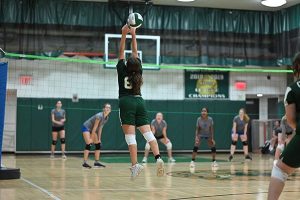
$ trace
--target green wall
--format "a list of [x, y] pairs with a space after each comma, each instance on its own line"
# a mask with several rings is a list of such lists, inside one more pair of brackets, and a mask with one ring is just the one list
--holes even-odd
[[[246, 106], [244, 101], [227, 101], [222, 100], [214, 101], [184, 100], [169, 101], [155, 100], [146, 101], [149, 112], [150, 119], [154, 118], [157, 111], [163, 112], [168, 125], [168, 136], [172, 142], [174, 150], [191, 150], [193, 147], [196, 121], [200, 113], [201, 107], [207, 107], [215, 123], [215, 138], [217, 145], [217, 149], [229, 149], [231, 141], [230, 134], [232, 123], [232, 119], [241, 107]], [[108, 122], [104, 127], [102, 136], [103, 150], [127, 150], [127, 146], [120, 126], [118, 111], [118, 100], [106, 99], [97, 100], [89, 99], [80, 99], [78, 103], [74, 103], [69, 99], [59, 99], [63, 102], [63, 107], [66, 111], [67, 122], [65, 126], [66, 132], [66, 151], [82, 151], [85, 145], [82, 137], [81, 126], [84, 121], [97, 112], [100, 112], [102, 106], [106, 101], [112, 104], [112, 111]], [[50, 113], [55, 104], [58, 99], [34, 98], [18, 98], [17, 105], [17, 151], [49, 151], [51, 142], [51, 120]], [[141, 134], [137, 134], [138, 149], [141, 150], [144, 148], [145, 142]], [[200, 149], [205, 149], [208, 147], [204, 142]], [[42, 110], [37, 109], [39, 105], [43, 106]], [[160, 145], [163, 151], [165, 148]]]

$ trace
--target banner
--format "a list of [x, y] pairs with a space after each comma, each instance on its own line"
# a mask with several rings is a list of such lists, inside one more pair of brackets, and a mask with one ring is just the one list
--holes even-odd
[[203, 71], [190, 71], [186, 70], [185, 73], [185, 98], [212, 99], [225, 99], [229, 98], [228, 92], [229, 90], [229, 73], [227, 72]]

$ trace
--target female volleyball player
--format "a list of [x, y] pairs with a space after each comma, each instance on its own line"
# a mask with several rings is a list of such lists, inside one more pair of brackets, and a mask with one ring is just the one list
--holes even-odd
[[57, 101], [56, 106], [56, 108], [51, 111], [52, 130], [52, 139], [51, 150], [51, 154], [50, 158], [54, 158], [56, 143], [57, 143], [58, 133], [59, 135], [61, 144], [62, 158], [65, 159], [66, 159], [65, 150], [65, 133], [64, 124], [66, 120], [66, 113], [64, 109], [62, 109], [62, 105], [61, 101]]
[[270, 153], [274, 154], [273, 153], [275, 152], [274, 149], [276, 145], [277, 143], [278, 145], [278, 137], [279, 133], [283, 132], [282, 131], [281, 128], [280, 123], [279, 121], [275, 121], [274, 126], [272, 133], [272, 137], [270, 141], [270, 148], [269, 146]]
[[230, 162], [233, 158], [233, 155], [235, 151], [237, 142], [238, 140], [238, 138], [239, 136], [243, 144], [243, 149], [246, 161], [247, 160], [252, 160], [252, 159], [248, 154], [248, 150], [247, 133], [249, 118], [244, 109], [243, 108], [239, 110], [239, 115], [235, 116], [233, 120], [232, 137], [232, 142], [230, 151], [230, 155], [228, 159]]
[[[152, 120], [151, 125], [151, 129], [154, 134], [155, 138], [165, 145], [167, 149], [168, 155], [168, 161], [169, 163], [173, 163], [176, 161], [172, 156], [172, 144], [168, 137], [166, 132], [167, 130], [167, 124], [165, 120], [163, 120], [163, 115], [160, 111], [156, 114], [156, 118]], [[150, 146], [148, 142], [147, 142], [145, 146], [145, 150], [144, 157], [142, 161], [143, 163], [147, 163], [147, 159], [149, 154]]]
[[278, 159], [279, 159], [280, 155], [284, 149], [285, 145], [287, 145], [289, 142], [291, 138], [293, 133], [293, 129], [288, 125], [286, 118], [286, 116], [283, 116], [281, 120], [280, 126], [281, 128], [281, 132], [278, 133], [278, 144], [275, 152], [275, 156], [274, 163], [277, 163]]
[[82, 127], [82, 131], [84, 140], [86, 144], [86, 146], [84, 152], [84, 161], [82, 165], [83, 167], [87, 168], [91, 168], [91, 166], [87, 163], [89, 154], [92, 144], [96, 145], [95, 146], [95, 158], [94, 167], [105, 167], [105, 165], [104, 165], [99, 162], [100, 157], [101, 141], [102, 129], [105, 124], [108, 120], [108, 117], [111, 111], [111, 105], [107, 103], [103, 106], [103, 111], [96, 114], [90, 118], [86, 121], [84, 123]]
[[[141, 96], [141, 87], [143, 82], [142, 71], [142, 65], [137, 53], [136, 28], [129, 28], [126, 24], [122, 28], [122, 35], [120, 43], [119, 54], [119, 60], [117, 66], [119, 90], [119, 104], [121, 124], [130, 153], [132, 167], [131, 168], [131, 177], [134, 178], [143, 170], [143, 166], [137, 163], [137, 147], [135, 131], [136, 126], [149, 144], [152, 150], [156, 160], [157, 166], [157, 175], [161, 177], [164, 173], [164, 164], [162, 159], [161, 159], [158, 146], [157, 141], [152, 132], [150, 127], [144, 100]], [[124, 55], [126, 36], [129, 33], [131, 33], [132, 39], [131, 43], [132, 47], [132, 54], [125, 63], [125, 53]]]
[[216, 167], [218, 166], [215, 158], [216, 154], [216, 150], [214, 138], [214, 133], [213, 120], [212, 118], [208, 116], [208, 109], [204, 107], [204, 108], [201, 109], [201, 115], [197, 120], [196, 126], [195, 141], [193, 150], [191, 163], [190, 164], [190, 168], [192, 172], [195, 167], [195, 161], [197, 153], [198, 150], [201, 142], [201, 140], [207, 140], [207, 145], [211, 148], [212, 158], [212, 167]]
[[277, 163], [273, 166], [270, 183], [269, 185], [268, 200], [277, 200], [279, 197], [284, 187], [286, 181], [289, 174], [293, 173], [296, 169], [300, 167], [300, 153], [299, 155], [300, 149], [300, 78], [299, 80], [300, 74], [300, 53], [297, 53], [293, 60], [293, 67], [292, 67], [294, 74], [294, 78], [298, 80], [289, 86], [286, 91], [285, 96], [285, 101], [284, 99], [285, 106], [286, 118], [289, 125], [293, 130], [296, 130], [296, 133], [291, 140], [284, 150], [279, 159]]

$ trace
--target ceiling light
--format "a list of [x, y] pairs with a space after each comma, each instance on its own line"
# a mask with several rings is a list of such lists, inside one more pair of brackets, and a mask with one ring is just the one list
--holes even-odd
[[196, 0], [178, 0], [176, 1], [183, 2], [192, 2]]
[[265, 6], [270, 7], [279, 7], [287, 3], [287, 1], [285, 0], [262, 0], [261, 3], [262, 4]]
[[262, 93], [258, 93], [257, 96], [258, 97], [262, 97], [264, 95]]

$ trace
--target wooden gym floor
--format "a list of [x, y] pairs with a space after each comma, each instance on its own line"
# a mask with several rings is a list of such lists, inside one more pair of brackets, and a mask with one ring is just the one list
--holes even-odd
[[[219, 166], [218, 170], [212, 170], [210, 160], [209, 154], [200, 154], [197, 159], [196, 170], [192, 175], [189, 170], [189, 162], [190, 155], [175, 156], [178, 162], [175, 164], [165, 164], [166, 174], [164, 177], [156, 177], [155, 170], [155, 165], [151, 159], [140, 176], [134, 181], [130, 181], [129, 158], [124, 156], [118, 157], [110, 155], [103, 155], [103, 163], [108, 166], [103, 169], [92, 169], [88, 170], [81, 167], [82, 161], [82, 157], [69, 155], [67, 160], [63, 160], [58, 157], [51, 161], [48, 155], [18, 156], [3, 154], [3, 164], [9, 167], [16, 167], [21, 169], [21, 179], [17, 180], [0, 180], [0, 200], [41, 200], [46, 199], [65, 200], [124, 200], [153, 200], [174, 200], [195, 199], [232, 200], [236, 199], [241, 200], [261, 200], [266, 199], [271, 169], [273, 161], [271, 156], [267, 155], [253, 155], [253, 161], [248, 162], [244, 162], [242, 155], [236, 155], [231, 163], [226, 161], [228, 155], [222, 154], [217, 155]], [[300, 173], [298, 170], [295, 175], [290, 177], [280, 199], [285, 200], [292, 200], [299, 199], [300, 195]], [[90, 164], [94, 163], [91, 159]]]

